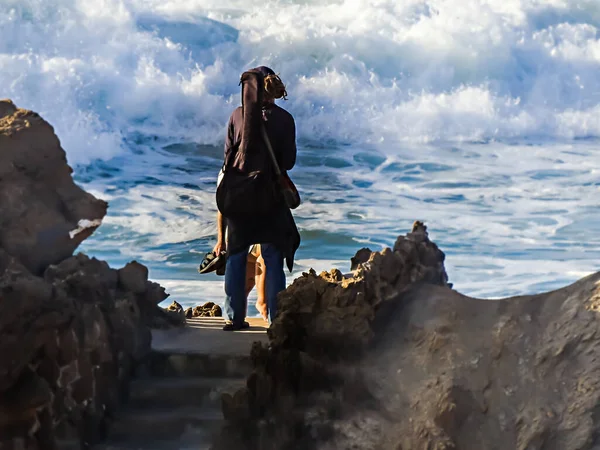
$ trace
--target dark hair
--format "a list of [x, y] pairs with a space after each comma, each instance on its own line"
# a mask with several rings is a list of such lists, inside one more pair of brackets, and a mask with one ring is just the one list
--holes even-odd
[[287, 101], [287, 93], [285, 85], [277, 74], [270, 68], [266, 66], [260, 66], [255, 69], [261, 72], [264, 78], [264, 90], [267, 97], [277, 99], [282, 98]]
[[260, 66], [253, 70], [256, 70], [262, 73], [263, 77], [266, 77], [270, 75], [275, 75], [275, 72], [270, 68], [266, 66]]

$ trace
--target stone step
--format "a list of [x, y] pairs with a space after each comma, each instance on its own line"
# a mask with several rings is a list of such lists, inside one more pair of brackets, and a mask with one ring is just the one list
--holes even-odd
[[77, 440], [70, 440], [58, 439], [56, 442], [58, 450], [79, 450], [81, 449], [81, 445], [79, 441]]
[[94, 447], [93, 450], [210, 450], [211, 446], [211, 442], [208, 435], [204, 435], [196, 438], [192, 437], [185, 437], [179, 440], [156, 440], [152, 441], [142, 440], [132, 440], [120, 442], [110, 442]]
[[244, 378], [218, 378], [196, 377], [181, 377], [159, 378], [136, 379], [131, 385], [128, 405], [133, 408], [153, 408], [157, 407], [164, 408], [213, 406], [220, 409], [221, 394], [225, 392], [232, 393], [238, 389], [244, 387], [246, 382]]
[[223, 377], [228, 378], [245, 377], [251, 373], [252, 367], [251, 361], [249, 353], [244, 355], [206, 354], [191, 353], [163, 351], [152, 351], [148, 357], [145, 369], [148, 375], [156, 377]]
[[157, 409], [129, 408], [119, 414], [109, 428], [108, 442], [114, 444], [140, 441], [149, 442], [165, 441], [180, 442], [190, 436], [197, 440], [204, 440], [210, 443], [210, 436], [223, 424], [223, 418], [219, 408], [196, 408], [190, 407], [184, 408], [180, 407], [171, 409]]
[[192, 444], [175, 443], [172, 441], [166, 441], [162, 443], [151, 442], [149, 443], [142, 442], [136, 443], [110, 444], [105, 444], [93, 447], [93, 450], [210, 450], [211, 446], [210, 444], [200, 444], [190, 443]]
[[[245, 384], [245, 379], [252, 371], [250, 352], [255, 342], [268, 343], [266, 324], [262, 319], [249, 318], [250, 328], [235, 332], [225, 332], [221, 330], [224, 323], [223, 318], [200, 318], [188, 320], [186, 327], [152, 331], [152, 351], [143, 365], [136, 370], [137, 379], [129, 388], [128, 408], [120, 412], [110, 424], [107, 443], [95, 446], [93, 450], [208, 450], [214, 434], [219, 431], [223, 423], [220, 407], [220, 397], [223, 392], [233, 392]], [[72, 446], [58, 447], [65, 450], [79, 450], [79, 443]]]
[[[205, 434], [199, 438], [187, 437], [177, 440], [158, 440], [150, 441], [141, 439], [125, 440], [121, 442], [109, 442], [93, 446], [92, 450], [209, 450], [211, 446], [209, 439]], [[58, 443], [57, 450], [81, 450], [81, 446], [79, 442], [71, 441], [62, 441]]]
[[152, 375], [163, 376], [247, 376], [250, 372], [250, 352], [254, 342], [268, 343], [268, 338], [265, 326], [265, 322], [261, 319], [247, 318], [251, 328], [234, 332], [226, 332], [221, 329], [224, 323], [223, 318], [198, 318], [190, 319], [185, 327], [181, 328], [161, 330], [152, 330], [152, 352], [149, 359], [148, 370]]

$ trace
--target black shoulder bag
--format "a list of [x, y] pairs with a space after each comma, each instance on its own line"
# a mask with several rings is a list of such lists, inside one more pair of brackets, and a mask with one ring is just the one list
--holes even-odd
[[225, 218], [236, 220], [242, 220], [257, 216], [270, 214], [281, 202], [281, 195], [277, 190], [273, 175], [260, 170], [245, 172], [239, 171], [226, 161], [223, 167], [223, 176], [217, 187], [216, 195], [217, 207]]
[[282, 173], [280, 169], [264, 124], [264, 122], [261, 122], [261, 132], [267, 148], [272, 160], [280, 191], [288, 208], [295, 209], [300, 205], [301, 199], [296, 187], [285, 171]]

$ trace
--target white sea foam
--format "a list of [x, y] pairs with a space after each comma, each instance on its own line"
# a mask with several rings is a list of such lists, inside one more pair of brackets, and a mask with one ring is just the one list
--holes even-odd
[[127, 204], [122, 206], [123, 213], [116, 215], [108, 215], [104, 224], [117, 226], [133, 231], [137, 234], [148, 236], [148, 245], [156, 246], [196, 240], [215, 235], [216, 206], [214, 202], [214, 193], [167, 186], [157, 186], [149, 188], [137, 187], [125, 192], [123, 200]]
[[[414, 219], [425, 220], [430, 228], [431, 237], [448, 255], [446, 262], [450, 278], [463, 293], [493, 298], [510, 294], [539, 292], [566, 284], [578, 276], [598, 269], [597, 260], [600, 249], [600, 213], [596, 200], [600, 194], [594, 144], [581, 143], [534, 145], [477, 144], [454, 146], [423, 146], [371, 149], [328, 149], [324, 155], [317, 149], [300, 149], [301, 162], [293, 175], [305, 202], [294, 212], [304, 238], [295, 269], [289, 280], [311, 267], [318, 271], [336, 267], [348, 271], [350, 255], [365, 245], [375, 251], [394, 244], [395, 237], [409, 230]], [[135, 176], [151, 173], [160, 179], [153, 184], [138, 184], [130, 188], [103, 187], [97, 179], [93, 184], [112, 205], [94, 248], [104, 252], [117, 252], [125, 258], [138, 258], [154, 267], [159, 278], [165, 278], [161, 271], [170, 270], [175, 279], [181, 271], [198, 280], [196, 288], [204, 292], [194, 268], [215, 243], [216, 229], [215, 223], [214, 184], [202, 189], [169, 184], [167, 180], [176, 180], [180, 183], [203, 179], [202, 172], [181, 175], [178, 168], [196, 167], [193, 159], [177, 161], [165, 170], [163, 157], [155, 154], [146, 161], [136, 160]], [[216, 170], [208, 169], [208, 181], [213, 182]], [[222, 301], [222, 291], [211, 301]], [[123, 177], [132, 177], [132, 168]]]
[[[170, 295], [165, 301], [163, 306], [167, 306], [173, 299], [178, 300], [185, 307], [192, 307], [212, 301], [223, 307], [224, 296], [223, 285], [222, 281], [215, 280], [213, 281], [203, 281], [179, 279], [161, 279], [155, 280], [163, 286]], [[181, 301], [182, 297], [186, 301]]]
[[332, 2], [142, 0], [4, 0], [0, 5], [0, 28], [3, 32], [0, 53], [2, 96], [13, 98], [18, 105], [39, 111], [55, 125], [72, 163], [110, 157], [125, 147], [123, 141], [139, 133], [207, 143], [219, 142], [229, 111], [238, 101], [238, 76], [245, 68], [264, 63], [272, 65], [289, 85], [290, 100], [286, 105], [296, 116], [301, 139], [359, 143], [389, 141], [427, 142], [521, 138], [564, 139], [599, 136], [600, 62], [600, 4], [595, 1], [484, 0], [476, 2], [457, 0], [351, 0]]
[[90, 228], [96, 228], [100, 226], [103, 220], [99, 219], [95, 219], [91, 220], [86, 219], [82, 219], [78, 221], [77, 228], [69, 232], [70, 239], [72, 239], [78, 234]]

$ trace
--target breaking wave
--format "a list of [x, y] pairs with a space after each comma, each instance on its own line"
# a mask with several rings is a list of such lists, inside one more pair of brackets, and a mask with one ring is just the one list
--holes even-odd
[[594, 0], [525, 0], [519, 1], [493, 0], [466, 2], [459, 0], [348, 0], [339, 2], [238, 0], [4, 0], [0, 5], [0, 55], [2, 95], [49, 118], [56, 128], [72, 163], [86, 163], [95, 158], [106, 159], [134, 145], [142, 137], [213, 144], [220, 142], [228, 115], [239, 99], [238, 81], [241, 71], [257, 64], [271, 64], [289, 86], [290, 99], [285, 105], [297, 118], [300, 138], [306, 143], [367, 144], [406, 142], [545, 140], [567, 140], [600, 137], [600, 36], [600, 3]]

